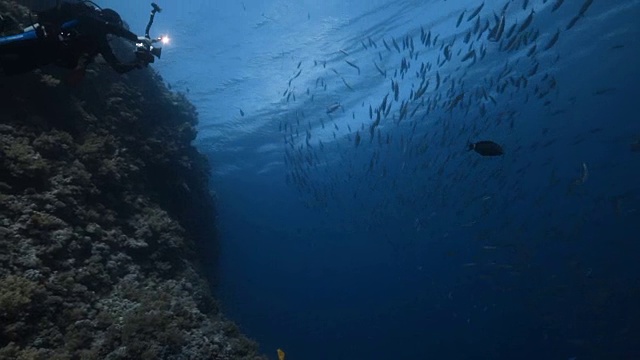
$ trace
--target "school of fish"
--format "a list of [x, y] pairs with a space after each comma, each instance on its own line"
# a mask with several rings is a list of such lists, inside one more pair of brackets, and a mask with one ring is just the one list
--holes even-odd
[[[281, 104], [296, 109], [281, 117], [278, 127], [283, 141], [287, 183], [296, 189], [309, 207], [329, 209], [333, 206], [352, 209], [353, 216], [333, 225], [349, 230], [364, 227], [382, 234], [394, 249], [412, 246], [397, 235], [397, 228], [384, 228], [390, 219], [403, 221], [424, 239], [448, 239], [453, 223], [460, 229], [472, 230], [481, 255], [459, 263], [465, 269], [489, 268], [481, 276], [495, 271], [515, 275], [534, 272], [528, 266], [535, 253], [532, 238], [541, 222], [553, 224], [545, 235], [548, 239], [563, 238], [567, 227], [581, 228], [585, 214], [555, 216], [554, 209], [544, 211], [540, 205], [550, 198], [576, 197], [584, 194], [596, 170], [587, 159], [577, 159], [569, 169], [556, 166], [553, 154], [572, 146], [580, 146], [607, 130], [599, 127], [581, 129], [562, 141], [553, 136], [553, 121], [561, 122], [578, 100], [578, 95], [563, 93], [563, 81], [559, 63], [571, 54], [560, 51], [597, 16], [592, 0], [504, 0], [496, 2], [480, 1], [442, 20], [453, 33], [438, 31], [441, 19], [435, 19], [397, 34], [382, 33], [364, 34], [347, 45], [314, 59], [295, 60], [291, 67], [291, 75], [281, 94]], [[612, 208], [618, 217], [635, 213], [628, 191], [619, 194], [594, 197], [592, 207]], [[616, 95], [616, 86], [588, 88], [586, 96], [597, 99]], [[521, 119], [525, 106], [546, 119], [539, 127], [531, 126]], [[522, 192], [520, 184], [531, 178], [531, 168], [544, 168], [549, 173], [535, 173], [537, 190]], [[639, 137], [625, 142], [623, 152], [640, 153]], [[371, 79], [383, 84], [387, 90], [374, 96], [370, 92]], [[536, 214], [520, 220], [514, 215], [523, 205]], [[604, 50], [613, 54], [626, 49], [618, 39]], [[515, 136], [529, 127], [536, 129], [536, 136]], [[533, 152], [549, 154], [546, 158], [542, 155], [534, 162], [528, 154]], [[506, 261], [499, 254], [506, 253], [518, 260]], [[484, 226], [500, 219], [502, 226]]]
[[[487, 12], [483, 2], [458, 14], [451, 23], [459, 32], [452, 36], [442, 37], [426, 24], [402, 36], [363, 37], [354, 49], [343, 49], [307, 64], [298, 61], [282, 97], [284, 103], [296, 103], [302, 95], [308, 102], [326, 102], [324, 114], [306, 114], [304, 109], [296, 110], [295, 116], [280, 121], [279, 128], [285, 143], [285, 163], [287, 167], [287, 182], [311, 197], [316, 204], [326, 204], [330, 198], [338, 198], [334, 191], [341, 181], [356, 181], [368, 185], [363, 194], [353, 193], [354, 198], [376, 189], [384, 183], [393, 185], [395, 179], [386, 178], [392, 174], [419, 174], [429, 169], [425, 177], [446, 176], [457, 158], [468, 156], [464, 150], [469, 142], [474, 142], [498, 129], [508, 132], [517, 125], [519, 110], [512, 104], [516, 98], [526, 104], [533, 101], [539, 102], [550, 116], [557, 116], [567, 111], [552, 102], [558, 91], [558, 81], [552, 69], [561, 57], [554, 50], [564, 31], [570, 31], [578, 21], [586, 16], [594, 0], [587, 0], [579, 7], [565, 29], [543, 29], [535, 27], [539, 16], [552, 16], [563, 7], [579, 5], [557, 0], [543, 10], [536, 11], [537, 6], [545, 5], [548, 0], [526, 1], [508, 0], [496, 11]], [[374, 75], [389, 83], [389, 91], [379, 100], [368, 98], [359, 104], [364, 112], [345, 114], [349, 107], [331, 93], [342, 91], [366, 93], [367, 89], [358, 89], [358, 78], [363, 76], [365, 62], [377, 69]], [[326, 170], [325, 165], [337, 161], [324, 156], [328, 141], [340, 149], [344, 172], [327, 174], [329, 180], [318, 181], [313, 172]], [[318, 74], [312, 87], [300, 91], [295, 82], [305, 70]], [[480, 75], [475, 68], [490, 63], [494, 71]], [[323, 139], [316, 126], [318, 122], [322, 132], [332, 131], [332, 139]], [[517, 150], [523, 145], [507, 144], [507, 153]], [[356, 168], [363, 156], [367, 157], [367, 168]], [[351, 122], [335, 121], [343, 117], [351, 117]], [[503, 146], [503, 139], [490, 139]], [[540, 144], [541, 148], [551, 146], [553, 142]], [[395, 59], [399, 59], [397, 67], [390, 66]], [[337, 141], [346, 136], [347, 144]], [[464, 122], [455, 120], [464, 117]]]
[[[539, 137], [513, 137], [526, 123], [521, 120], [523, 107], [528, 106], [552, 121], [561, 119], [572, 111], [577, 96], [562, 93], [558, 68], [560, 60], [568, 55], [558, 49], [570, 45], [562, 41], [587, 28], [589, 19], [598, 15], [592, 10], [593, 0], [570, 2], [562, 0], [507, 0], [499, 3], [480, 2], [442, 20], [450, 32], [438, 31], [439, 19], [405, 30], [403, 34], [364, 34], [322, 57], [294, 61], [285, 89], [280, 93], [282, 106], [293, 109], [280, 117], [278, 126], [283, 141], [286, 182], [296, 189], [308, 207], [357, 206], [354, 218], [347, 218], [335, 226], [348, 228], [373, 227], [389, 218], [405, 218], [432, 232], [431, 236], [446, 237], [449, 231], [440, 227], [429, 227], [424, 224], [446, 215], [433, 209], [460, 208], [451, 215], [463, 227], [477, 227], [499, 209], [494, 187], [501, 189], [501, 204], [515, 206], [523, 201], [539, 203], [559, 189], [567, 195], [578, 194], [584, 189], [583, 159], [576, 159], [575, 171], [556, 168], [552, 154], [540, 166], [552, 167], [546, 185], [536, 194], [522, 194], [514, 184], [529, 177], [533, 163], [526, 153], [546, 151], [562, 151], [552, 125], [541, 125]], [[606, 130], [598, 127], [577, 132], [567, 145], [579, 146]], [[588, 95], [595, 97], [616, 96], [616, 86], [607, 85], [593, 88]], [[386, 92], [372, 96], [369, 87], [372, 81], [388, 84]], [[627, 195], [614, 195], [617, 210], [631, 203]], [[619, 39], [606, 49], [613, 54], [627, 49]], [[638, 153], [637, 141], [630, 140], [624, 145], [627, 152]], [[450, 194], [462, 194], [463, 204], [454, 203]], [[563, 180], [565, 172], [573, 172], [572, 181]], [[635, 209], [631, 207], [621, 213], [632, 213]], [[557, 101], [561, 96], [568, 97], [568, 101]], [[474, 184], [461, 189], [459, 184]], [[480, 144], [471, 150], [468, 144]]]

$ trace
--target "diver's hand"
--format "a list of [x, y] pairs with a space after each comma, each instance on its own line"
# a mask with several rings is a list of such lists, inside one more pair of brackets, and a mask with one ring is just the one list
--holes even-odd
[[151, 39], [144, 36], [139, 36], [137, 37], [138, 43], [142, 43], [144, 46], [148, 48], [149, 47], [152, 45], [152, 41]]

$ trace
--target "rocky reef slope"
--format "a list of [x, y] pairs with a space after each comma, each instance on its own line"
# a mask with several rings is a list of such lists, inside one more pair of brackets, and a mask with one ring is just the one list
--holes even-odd
[[[167, 90], [159, 77], [150, 70], [143, 70], [120, 76], [103, 64], [93, 64], [82, 85], [71, 87], [64, 83], [65, 72], [50, 68], [15, 77], [0, 77], [0, 359], [261, 359], [256, 344], [242, 336], [235, 325], [222, 316], [198, 267], [198, 260], [214, 261], [196, 257], [197, 252], [215, 255], [215, 228], [210, 224], [215, 216], [212, 197], [208, 191], [208, 162], [191, 144], [196, 134], [197, 112], [184, 97]], [[19, 20], [27, 10], [8, 1], [0, 1], [0, 12], [10, 12]]]

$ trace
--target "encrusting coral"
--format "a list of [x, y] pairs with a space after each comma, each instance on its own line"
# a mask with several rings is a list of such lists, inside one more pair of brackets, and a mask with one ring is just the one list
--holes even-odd
[[[209, 164], [191, 144], [196, 135], [197, 112], [184, 96], [168, 90], [159, 76], [150, 69], [119, 75], [103, 64], [95, 63], [80, 86], [72, 87], [65, 84], [65, 72], [54, 68], [45, 68], [21, 76], [7, 77], [0, 75], [0, 251], [0, 359], [263, 359], [255, 343], [242, 336], [233, 324], [224, 318], [211, 295], [201, 270], [203, 261], [216, 261], [213, 196], [208, 191]], [[29, 13], [14, 2], [0, 0], [0, 11], [21, 20]], [[209, 254], [209, 259], [196, 257], [197, 253]]]

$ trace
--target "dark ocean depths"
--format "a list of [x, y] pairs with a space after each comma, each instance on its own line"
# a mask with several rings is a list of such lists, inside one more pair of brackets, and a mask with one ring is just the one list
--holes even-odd
[[[209, 156], [215, 172], [211, 187], [217, 192], [221, 249], [216, 290], [225, 312], [275, 360], [277, 347], [286, 351], [286, 360], [401, 359], [640, 359], [640, 90], [640, 0], [563, 0], [284, 1], [190, 1], [160, 4], [166, 8], [155, 26], [173, 36], [156, 67], [175, 90], [186, 92], [201, 113], [198, 147]], [[135, 26], [142, 29], [149, 4], [114, 3]], [[501, 145], [505, 154], [488, 158], [468, 149], [468, 144], [488, 139]]]

